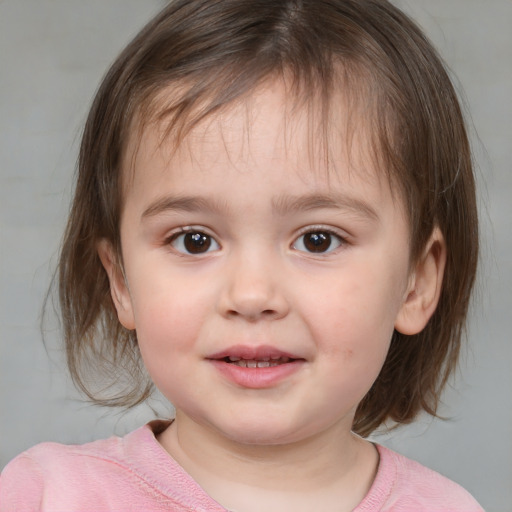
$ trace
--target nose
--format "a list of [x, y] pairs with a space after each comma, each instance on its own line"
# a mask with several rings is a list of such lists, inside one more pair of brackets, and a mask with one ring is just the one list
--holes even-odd
[[239, 317], [252, 322], [268, 319], [281, 319], [289, 313], [289, 304], [286, 296], [284, 278], [278, 267], [268, 260], [264, 255], [253, 254], [239, 257], [226, 263], [228, 267], [219, 303], [219, 309], [221, 314], [226, 317]]

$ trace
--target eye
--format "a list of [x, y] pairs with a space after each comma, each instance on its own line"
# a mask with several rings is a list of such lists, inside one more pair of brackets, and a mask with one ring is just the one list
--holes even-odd
[[200, 231], [185, 231], [173, 235], [170, 239], [169, 243], [175, 250], [181, 253], [186, 254], [196, 255], [218, 250], [220, 247], [214, 238]]
[[293, 245], [293, 248], [300, 251], [311, 253], [327, 253], [332, 251], [339, 247], [343, 244], [343, 240], [340, 236], [328, 231], [316, 230], [314, 231], [309, 231], [303, 234], [297, 239]]

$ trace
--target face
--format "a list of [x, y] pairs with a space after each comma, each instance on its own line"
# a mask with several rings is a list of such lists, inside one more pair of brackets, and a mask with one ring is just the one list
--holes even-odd
[[275, 84], [259, 91], [247, 104], [207, 121], [193, 131], [175, 153], [170, 151], [171, 143], [162, 143], [159, 126], [147, 127], [133, 162], [133, 178], [127, 179], [121, 229], [124, 275], [111, 276], [114, 298], [122, 324], [136, 332], [144, 362], [157, 387], [175, 405], [178, 421], [182, 418], [237, 442], [259, 444], [293, 443], [333, 428], [349, 432], [356, 406], [371, 387], [384, 362], [394, 328], [410, 290], [408, 228], [399, 203], [364, 155], [364, 137], [356, 134], [349, 155], [333, 136], [329, 147], [334, 168], [328, 172], [310, 149], [308, 116], [297, 113], [287, 119], [285, 94], [281, 86]]

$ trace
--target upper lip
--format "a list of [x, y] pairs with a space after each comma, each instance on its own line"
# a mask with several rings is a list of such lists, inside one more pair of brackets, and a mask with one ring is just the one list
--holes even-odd
[[238, 358], [246, 360], [264, 361], [265, 360], [286, 358], [291, 359], [303, 359], [298, 355], [278, 349], [278, 348], [266, 345], [253, 346], [241, 345], [235, 345], [213, 354], [208, 357], [208, 359], [217, 360], [228, 358]]

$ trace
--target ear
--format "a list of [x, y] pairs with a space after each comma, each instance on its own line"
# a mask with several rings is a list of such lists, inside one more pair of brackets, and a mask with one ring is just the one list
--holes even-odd
[[395, 321], [395, 329], [403, 334], [412, 335], [419, 333], [427, 324], [436, 309], [441, 291], [447, 254], [445, 241], [440, 229], [435, 227], [422, 255], [412, 270], [408, 287], [405, 294], [404, 301]]
[[131, 330], [135, 329], [135, 325], [132, 302], [129, 290], [124, 273], [116, 257], [111, 243], [107, 239], [102, 239], [97, 246], [98, 255], [107, 273], [109, 279], [111, 295], [116, 308], [119, 321], [125, 328]]

